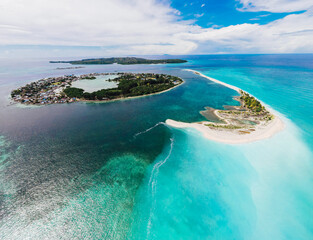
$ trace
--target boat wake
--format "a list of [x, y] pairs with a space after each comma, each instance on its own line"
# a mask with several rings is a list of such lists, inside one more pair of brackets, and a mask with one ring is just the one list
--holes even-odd
[[164, 122], [160, 122], [155, 125], [141, 132], [137, 133], [133, 136], [133, 139], [135, 139], [139, 136], [148, 132], [152, 130], [160, 125], [165, 125], [165, 123]]
[[160, 167], [165, 164], [171, 155], [173, 148], [174, 143], [174, 139], [172, 138], [170, 138], [171, 143], [169, 152], [165, 159], [156, 163], [153, 168], [151, 174], [148, 185], [149, 187], [149, 192], [152, 199], [153, 200], [151, 204], [150, 212], [147, 229], [147, 238], [149, 237], [150, 233], [150, 228], [151, 230], [153, 212], [154, 212], [156, 205], [156, 200], [155, 196], [157, 184], [157, 179]]
[[151, 186], [151, 188], [153, 195], [154, 196], [156, 189], [156, 180], [159, 170], [160, 167], [167, 161], [170, 156], [172, 152], [173, 146], [174, 141], [173, 138], [170, 138], [171, 143], [170, 148], [170, 150], [167, 156], [164, 160], [159, 162], [154, 165], [149, 181], [149, 186]]

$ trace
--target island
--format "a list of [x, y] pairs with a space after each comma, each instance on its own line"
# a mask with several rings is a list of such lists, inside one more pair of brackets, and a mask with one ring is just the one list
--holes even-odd
[[102, 58], [86, 59], [70, 61], [50, 61], [50, 63], [69, 63], [74, 65], [83, 64], [115, 64], [113, 63], [124, 65], [145, 64], [168, 64], [179, 63], [183, 63], [187, 62], [186, 60], [176, 59], [148, 59], [132, 57], [114, 57], [112, 58]]
[[[29, 105], [41, 105], [61, 103], [70, 103], [80, 101], [106, 101], [136, 97], [159, 93], [169, 90], [183, 83], [182, 79], [178, 77], [164, 74], [146, 73], [121, 73], [91, 73], [78, 76], [72, 75], [68, 75], [57, 77], [53, 77], [41, 79], [14, 90], [11, 93], [11, 97], [14, 102]], [[77, 81], [82, 80], [94, 81], [98, 76], [113, 76], [106, 81], [112, 81], [116, 83], [117, 87], [113, 88], [105, 88], [91, 92], [87, 92], [80, 88], [72, 87], [72, 84]]]
[[77, 66], [79, 67], [59, 67], [55, 69], [58, 70], [65, 70], [72, 69], [76, 69], [85, 68], [81, 66]]
[[209, 121], [206, 121], [191, 123], [180, 122], [169, 119], [165, 120], [167, 125], [178, 128], [193, 128], [201, 132], [203, 136], [211, 140], [231, 144], [237, 144], [251, 142], [271, 137], [272, 136], [284, 128], [284, 124], [280, 118], [271, 112], [256, 98], [244, 91], [234, 86], [222, 82], [213, 78], [204, 75], [196, 71], [187, 69], [189, 71], [230, 88], [238, 92], [239, 96], [235, 96], [234, 99], [240, 102], [240, 106], [226, 106], [229, 109], [221, 110], [210, 108], [206, 108], [206, 110], [199, 112], [204, 116], [210, 116]]

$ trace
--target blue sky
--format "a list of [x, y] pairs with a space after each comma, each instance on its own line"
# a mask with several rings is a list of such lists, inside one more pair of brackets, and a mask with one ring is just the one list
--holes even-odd
[[313, 53], [313, 0], [180, 0], [53, 0], [0, 0], [0, 55], [4, 57], [21, 55], [60, 56], [102, 56], [168, 54], [212, 54], [235, 53]]
[[[176, 9], [180, 12], [181, 16], [184, 20], [194, 20], [196, 24], [204, 28], [209, 27], [213, 27], [217, 28], [226, 27], [232, 25], [247, 23], [267, 24], [273, 21], [284, 17], [292, 13], [273, 13], [266, 11], [255, 12], [239, 11], [238, 10], [242, 5], [240, 2], [232, 0], [206, 0], [188, 1], [174, 0], [171, 2], [171, 6]], [[296, 11], [294, 13], [300, 13], [304, 11]]]

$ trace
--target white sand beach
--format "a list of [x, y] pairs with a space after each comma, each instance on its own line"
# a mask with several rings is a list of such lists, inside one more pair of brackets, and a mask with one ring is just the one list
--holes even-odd
[[230, 144], [240, 144], [252, 142], [272, 137], [274, 135], [284, 129], [284, 125], [281, 119], [276, 116], [268, 125], [264, 126], [257, 126], [255, 131], [249, 134], [239, 134], [233, 131], [228, 131], [209, 128], [209, 127], [204, 125], [211, 122], [189, 123], [180, 122], [169, 119], [166, 120], [166, 124], [172, 127], [179, 128], [193, 128], [201, 132], [207, 139], [219, 142]]
[[185, 71], [189, 71], [201, 76], [202, 77], [206, 78], [212, 81], [225, 86], [238, 92], [239, 94], [241, 89], [237, 87], [223, 82], [213, 78], [207, 76], [197, 71], [190, 69], [185, 69]]
[[[268, 138], [283, 130], [285, 126], [283, 122], [278, 116], [273, 114], [273, 111], [267, 110], [275, 117], [271, 120], [262, 122], [256, 125], [253, 130], [249, 131], [245, 131], [245, 129], [239, 130], [216, 128], [207, 126], [207, 124], [212, 124], [212, 122], [207, 121], [192, 123], [188, 123], [176, 121], [169, 119], [166, 120], [166, 124], [172, 127], [179, 128], [192, 128], [197, 130], [201, 132], [207, 139], [219, 142], [230, 144], [240, 144], [252, 142]], [[240, 88], [227, 84], [215, 79], [206, 76], [198, 72], [193, 70], [187, 69], [187, 70], [206, 78], [217, 83], [221, 84], [234, 90], [240, 93]], [[220, 117], [216, 109], [215, 114]], [[227, 119], [223, 119], [227, 125]]]

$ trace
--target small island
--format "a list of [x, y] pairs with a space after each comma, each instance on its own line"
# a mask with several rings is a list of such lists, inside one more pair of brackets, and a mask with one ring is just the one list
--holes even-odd
[[[255, 127], [259, 124], [264, 125], [274, 119], [274, 115], [267, 111], [265, 107], [255, 98], [244, 91], [240, 90], [240, 97], [236, 97], [234, 98], [240, 102], [240, 106], [233, 106], [228, 110], [214, 110], [213, 112], [219, 121], [210, 123], [205, 123], [205, 125], [213, 129], [238, 130], [238, 133], [243, 134], [248, 134], [255, 131]], [[204, 111], [200, 113], [204, 113]]]
[[[107, 101], [132, 97], [136, 97], [159, 93], [169, 90], [183, 83], [182, 79], [178, 77], [164, 74], [146, 73], [91, 73], [78, 76], [72, 75], [67, 75], [59, 77], [54, 77], [41, 79], [35, 82], [32, 82], [11, 92], [11, 97], [14, 102], [31, 105], [41, 105], [61, 103], [68, 103], [80, 101]], [[72, 83], [81, 80], [93, 81], [100, 76], [113, 76], [106, 81], [116, 82], [117, 87], [113, 88], [105, 88], [91, 92], [87, 92], [81, 88], [72, 87]]]
[[55, 69], [58, 70], [63, 70], [76, 69], [85, 68], [81, 66], [77, 66], [79, 67], [59, 67]]
[[70, 61], [50, 61], [50, 63], [69, 63], [74, 65], [83, 64], [115, 64], [113, 63], [124, 65], [145, 64], [168, 64], [179, 63], [183, 63], [187, 62], [186, 60], [176, 59], [148, 59], [132, 57], [114, 57], [112, 58], [102, 58], [86, 59]]
[[182, 128], [193, 128], [198, 130], [208, 139], [230, 144], [237, 144], [251, 142], [270, 137], [284, 128], [284, 125], [280, 118], [272, 113], [263, 106], [261, 102], [246, 92], [236, 87], [206, 76], [196, 71], [191, 70], [187, 70], [220, 84], [230, 88], [238, 92], [240, 95], [233, 98], [240, 102], [240, 106], [225, 106], [226, 110], [221, 110], [210, 108], [206, 108], [206, 110], [199, 112], [209, 120], [205, 121], [193, 123], [187, 123], [175, 121], [170, 119], [166, 120], [167, 124], [173, 127]]

